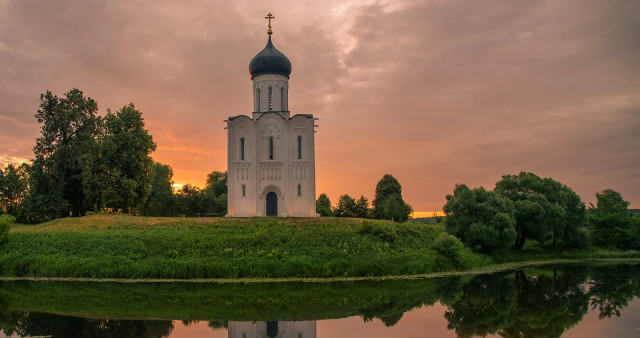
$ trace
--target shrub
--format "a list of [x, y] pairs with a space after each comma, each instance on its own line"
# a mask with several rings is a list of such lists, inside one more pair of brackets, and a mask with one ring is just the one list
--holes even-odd
[[9, 234], [8, 234], [11, 223], [12, 224], [16, 221], [15, 217], [10, 215], [0, 215], [0, 245], [6, 243], [9, 239]]
[[464, 247], [463, 243], [456, 237], [445, 233], [441, 233], [435, 240], [433, 244], [433, 248], [438, 252], [438, 254], [448, 258], [457, 266], [459, 264], [461, 256], [461, 252]]

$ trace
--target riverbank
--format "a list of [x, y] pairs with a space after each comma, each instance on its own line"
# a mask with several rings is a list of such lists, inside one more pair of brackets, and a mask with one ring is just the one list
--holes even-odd
[[39, 225], [14, 225], [10, 232], [10, 240], [0, 250], [0, 275], [9, 278], [65, 278], [127, 280], [260, 280], [264, 279], [289, 280], [340, 279], [345, 280], [375, 277], [407, 278], [413, 276], [433, 276], [471, 270], [486, 269], [490, 271], [513, 264], [542, 263], [560, 259], [637, 258], [637, 252], [595, 251], [586, 250], [563, 252], [550, 252], [536, 248], [530, 251], [501, 253], [497, 256], [482, 255], [458, 246], [446, 237], [441, 227], [412, 223], [398, 224], [386, 221], [337, 218], [154, 218], [114, 215], [93, 215], [80, 218], [62, 219]]

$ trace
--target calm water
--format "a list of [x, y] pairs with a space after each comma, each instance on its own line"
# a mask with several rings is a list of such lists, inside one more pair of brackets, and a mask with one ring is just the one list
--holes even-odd
[[189, 283], [138, 283], [0, 282], [0, 336], [105, 337], [280, 337], [301, 338], [324, 337], [461, 337], [478, 336], [529, 337], [640, 337], [640, 264], [619, 264], [615, 265], [577, 265], [536, 267], [487, 275], [475, 275], [412, 280], [320, 283], [274, 283], [237, 284]]

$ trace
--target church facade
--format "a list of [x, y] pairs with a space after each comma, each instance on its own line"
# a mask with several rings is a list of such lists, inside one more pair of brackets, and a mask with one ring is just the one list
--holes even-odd
[[[251, 60], [249, 68], [253, 85], [253, 111], [251, 116], [241, 115], [230, 117], [226, 120], [228, 137], [228, 217], [292, 216], [297, 217], [317, 217], [315, 202], [315, 155], [314, 148], [315, 118], [310, 114], [292, 114], [288, 108], [289, 78], [291, 71], [291, 63], [285, 55], [274, 47], [271, 37], [272, 31], [269, 23], [267, 46]], [[268, 19], [274, 18], [269, 14]]]

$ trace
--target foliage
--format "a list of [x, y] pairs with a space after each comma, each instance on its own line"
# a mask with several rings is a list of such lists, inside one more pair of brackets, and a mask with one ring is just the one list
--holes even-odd
[[204, 210], [204, 202], [202, 190], [196, 186], [190, 184], [186, 184], [177, 192], [176, 197], [177, 201], [176, 206], [177, 212], [179, 215], [183, 215], [187, 217], [191, 217], [202, 214]]
[[504, 175], [501, 180], [496, 183], [495, 192], [507, 197], [514, 202], [515, 216], [517, 236], [515, 242], [515, 247], [521, 249], [527, 239], [533, 239], [542, 243], [550, 239], [554, 248], [559, 240], [564, 246], [569, 247], [585, 247], [585, 236], [582, 229], [586, 223], [586, 212], [585, 205], [577, 194], [567, 186], [550, 178], [542, 178], [532, 173], [522, 172], [518, 175]]
[[0, 245], [2, 245], [9, 241], [9, 231], [10, 227], [16, 220], [17, 219], [13, 216], [4, 214], [6, 215], [0, 215]]
[[[373, 207], [373, 216], [378, 219], [393, 219], [398, 222], [403, 222], [407, 220], [413, 211], [412, 207], [405, 202], [402, 197], [402, 189], [400, 184], [395, 177], [389, 174], [385, 174], [383, 177], [377, 184], [375, 192], [375, 197], [372, 203]], [[394, 198], [391, 200], [387, 201], [390, 197]]]
[[145, 127], [141, 112], [135, 109], [134, 104], [129, 104], [115, 113], [108, 111], [103, 121], [104, 129], [104, 135], [99, 143], [97, 155], [92, 159], [93, 170], [85, 170], [84, 181], [85, 186], [89, 187], [94, 198], [93, 202], [101, 209], [105, 207], [115, 211], [121, 210], [129, 213], [131, 208], [141, 203], [149, 192], [151, 184], [151, 174], [153, 162], [149, 154], [157, 148]]
[[447, 232], [455, 236], [472, 249], [478, 251], [490, 252], [497, 249], [512, 247], [516, 236], [513, 207], [513, 203], [507, 198], [481, 187], [472, 189], [463, 184], [458, 184], [454, 190], [454, 194], [446, 196], [447, 202], [443, 209], [447, 215], [445, 223], [445, 228]]
[[464, 244], [456, 237], [446, 233], [440, 233], [433, 243], [433, 248], [437, 251], [439, 255], [443, 256], [449, 259], [456, 265], [460, 263], [462, 252], [464, 248]]
[[322, 192], [316, 201], [316, 212], [321, 215], [319, 216], [326, 217], [333, 216], [333, 213], [331, 204], [330, 200], [326, 194]]
[[203, 214], [207, 216], [223, 216], [227, 214], [227, 172], [218, 171], [214, 171], [208, 174], [206, 186], [202, 192], [203, 196]]
[[369, 203], [368, 199], [362, 195], [361, 195], [359, 199], [356, 201], [355, 212], [355, 217], [362, 218], [372, 218], [370, 214]]
[[173, 216], [175, 213], [175, 209], [176, 199], [173, 193], [173, 171], [170, 166], [155, 162], [153, 167], [150, 193], [146, 197], [139, 209], [143, 216]]
[[22, 211], [22, 202], [27, 193], [28, 185], [28, 178], [29, 164], [24, 163], [17, 167], [11, 164], [7, 165], [4, 170], [0, 169], [0, 212], [10, 215], [19, 215]]
[[82, 91], [75, 88], [65, 94], [65, 98], [59, 98], [48, 91], [40, 97], [41, 102], [40, 107], [35, 116], [41, 125], [42, 136], [37, 139], [29, 182], [30, 189], [25, 208], [27, 221], [34, 222], [62, 217], [70, 212], [74, 215], [84, 214], [85, 190], [82, 183], [82, 172], [85, 165], [86, 154], [95, 154], [97, 147], [97, 139], [100, 132], [100, 119], [97, 113], [97, 103], [92, 99], [84, 96]]
[[629, 202], [625, 201], [620, 193], [610, 189], [608, 189], [596, 194], [597, 200], [596, 207], [592, 203], [590, 207], [589, 223], [593, 231], [592, 236], [594, 244], [605, 247], [615, 247], [621, 249], [633, 249], [640, 250], [639, 236], [640, 234], [640, 220], [633, 217], [628, 210]]
[[[436, 260], [437, 252], [431, 245], [440, 232], [419, 223], [396, 224], [388, 221], [365, 221], [342, 218], [291, 218], [287, 219], [269, 218], [158, 218], [92, 215], [79, 218], [63, 219], [37, 226], [17, 226], [13, 228], [7, 251], [0, 253], [0, 275], [144, 278], [328, 277], [343, 276], [376, 276], [426, 273], [459, 268], [456, 264], [440, 265]], [[470, 252], [463, 252], [463, 257], [477, 255]]]
[[347, 193], [339, 197], [337, 208], [334, 211], [334, 215], [337, 217], [357, 217], [357, 212], [358, 212], [355, 199], [349, 196]]

